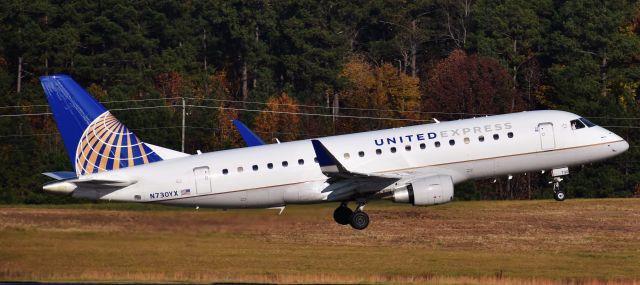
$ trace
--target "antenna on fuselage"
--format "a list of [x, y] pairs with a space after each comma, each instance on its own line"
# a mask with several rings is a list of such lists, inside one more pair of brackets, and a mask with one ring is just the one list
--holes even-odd
[[440, 121], [438, 119], [434, 118], [431, 119], [436, 123], [440, 123]]

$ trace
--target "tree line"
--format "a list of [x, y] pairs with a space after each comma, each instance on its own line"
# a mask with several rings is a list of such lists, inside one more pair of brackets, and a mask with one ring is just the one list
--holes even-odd
[[[139, 1], [108, 0], [88, 1], [5, 0], [0, 7], [0, 184], [0, 203], [37, 203], [62, 202], [66, 199], [43, 194], [40, 185], [48, 180], [39, 173], [71, 168], [37, 76], [61, 73], [70, 74], [143, 140], [176, 149], [181, 149], [182, 115], [184, 107], [186, 126], [185, 151], [191, 153], [238, 147], [244, 145], [230, 122], [239, 117], [268, 142], [283, 141], [417, 124], [434, 119], [448, 120], [536, 109], [560, 109], [580, 114], [626, 138], [632, 146], [626, 154], [608, 161], [574, 169], [564, 186], [573, 197], [626, 197], [640, 194], [637, 123], [640, 118], [640, 4], [634, 1], [575, 0], [503, 1], [478, 0], [268, 1], [247, 0]], [[526, 199], [550, 197], [549, 174], [537, 172], [459, 185], [456, 195], [463, 199]]]

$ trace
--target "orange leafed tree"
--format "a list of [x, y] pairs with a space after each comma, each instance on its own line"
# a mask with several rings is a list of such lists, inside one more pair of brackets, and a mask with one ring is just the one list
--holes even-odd
[[254, 129], [262, 138], [272, 140], [276, 138], [282, 141], [291, 141], [297, 139], [300, 132], [300, 119], [298, 114], [300, 111], [295, 100], [283, 92], [280, 96], [273, 96], [268, 99], [266, 103], [266, 106], [258, 116], [257, 115], [254, 121]]
[[[352, 56], [340, 73], [348, 82], [347, 86], [340, 92], [340, 100], [341, 114], [366, 117], [405, 119], [418, 119], [419, 115], [415, 111], [419, 111], [420, 105], [419, 80], [400, 72], [390, 64], [384, 64], [379, 67], [373, 67], [360, 56]], [[338, 125], [341, 132], [360, 131], [406, 125], [408, 121], [365, 119], [352, 118], [348, 119], [341, 118]]]
[[172, 98], [170, 99], [181, 97], [183, 96], [183, 89], [185, 83], [183, 77], [180, 73], [173, 71], [161, 74], [156, 77], [156, 84], [159, 91], [163, 94], [165, 98]]
[[[209, 89], [213, 92], [210, 94], [205, 94], [205, 97], [213, 96], [215, 98], [221, 99], [224, 101], [218, 101], [217, 105], [218, 109], [214, 118], [214, 124], [217, 129], [214, 133], [214, 138], [211, 140], [213, 149], [224, 149], [244, 146], [240, 136], [231, 121], [238, 118], [238, 111], [233, 108], [236, 107], [240, 107], [233, 104], [235, 103], [229, 101], [231, 98], [231, 84], [226, 75], [227, 73], [223, 71], [218, 71], [208, 77], [208, 83]], [[206, 110], [204, 116], [208, 116], [210, 108]], [[201, 102], [206, 105], [208, 101]]]

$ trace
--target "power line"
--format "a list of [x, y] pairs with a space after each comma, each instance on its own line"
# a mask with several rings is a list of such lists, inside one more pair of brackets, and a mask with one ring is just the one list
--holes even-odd
[[[370, 108], [342, 107], [338, 107], [337, 109], [342, 110], [368, 111], [389, 112], [411, 113], [424, 114], [458, 115], [477, 116], [484, 116], [495, 115], [488, 113], [476, 113], [454, 112], [427, 111], [411, 110], [386, 109]], [[193, 100], [212, 101], [216, 102], [237, 103], [249, 104], [266, 105], [272, 104], [278, 106], [290, 106], [308, 108], [333, 109], [335, 107], [328, 106], [316, 105], [294, 104], [270, 103], [253, 101], [231, 100], [221, 99], [205, 98], [201, 98], [185, 97], [185, 99]]]
[[17, 117], [34, 116], [39, 116], [48, 115], [52, 115], [52, 113], [48, 112], [44, 113], [28, 113], [14, 114], [10, 114], [0, 115], [0, 118], [11, 117]]
[[[107, 104], [117, 103], [140, 102], [155, 101], [178, 100], [183, 98], [188, 100], [201, 101], [207, 101], [229, 103], [254, 104], [259, 105], [267, 105], [272, 104], [278, 106], [289, 106], [305, 108], [335, 109], [334, 107], [318, 105], [294, 104], [270, 103], [254, 101], [234, 100], [207, 98], [183, 97], [177, 97], [175, 98], [161, 98], [139, 99], [121, 100], [103, 101], [99, 101], [100, 103]], [[367, 111], [388, 112], [410, 113], [423, 114], [457, 115], [474, 116], [484, 116], [495, 115], [488, 113], [476, 113], [454, 112], [429, 111], [409, 110], [390, 109], [368, 108], [344, 107], [338, 107], [339, 110]], [[50, 105], [20, 105], [1, 107], [0, 108], [14, 108], [37, 107], [47, 107]]]
[[602, 126], [600, 127], [607, 128], [616, 128], [633, 129], [640, 129], [640, 126]]
[[[401, 121], [424, 122], [428, 122], [432, 120], [398, 118], [386, 117], [359, 116], [351, 115], [341, 115], [325, 114], [315, 113], [293, 112], [266, 110], [239, 108], [210, 106], [194, 105], [186, 105], [187, 107], [211, 109], [228, 110], [251, 112], [267, 113], [284, 114], [304, 116], [336, 117], [339, 118], [367, 119], [378, 120]], [[136, 107], [122, 108], [114, 108], [110, 110], [112, 111], [140, 110], [151, 109], [181, 107], [181, 105], [161, 105], [159, 106]], [[13, 117], [31, 116], [52, 115], [52, 113], [48, 112], [46, 113], [28, 113], [18, 114], [0, 115], [0, 118]]]
[[43, 105], [22, 105], [4, 106], [0, 106], [0, 109], [19, 108], [36, 107], [47, 107], [50, 105], [46, 104], [41, 104]]
[[[0, 135], [0, 138], [11, 138], [16, 137], [14, 138], [27, 137], [48, 136], [57, 136], [60, 134], [56, 132], [57, 133], [47, 133], [25, 134], [20, 134], [4, 135]], [[131, 131], [150, 130], [171, 129], [180, 128], [183, 126], [166, 126], [164, 127], [150, 127], [134, 128], [130, 129]]]
[[98, 101], [103, 104], [120, 103], [137, 102], [156, 101], [178, 100], [182, 98], [183, 97], [177, 97], [175, 98], [159, 98], [139, 99], [120, 100], [102, 101]]
[[[290, 106], [308, 108], [333, 109], [335, 107], [319, 105], [295, 104], [270, 103], [255, 101], [235, 100], [208, 98], [184, 97], [177, 97], [173, 98], [159, 98], [137, 99], [101, 101], [98, 102], [105, 104], [137, 102], [162, 101], [179, 100], [183, 98], [188, 100], [201, 101], [206, 101], [232, 103], [267, 105], [272, 104], [278, 106]], [[497, 115], [490, 113], [478, 113], [456, 112], [426, 111], [389, 109], [367, 108], [345, 107], [338, 107], [339, 110], [369, 111], [388, 112], [427, 114], [454, 115], [477, 116], [486, 116]], [[597, 116], [584, 116], [585, 118], [594, 119], [633, 120], [640, 120], [640, 117], [619, 117]], [[38, 107], [47, 107], [50, 105], [44, 104], [36, 104], [34, 105], [22, 105], [6, 106], [0, 107], [0, 109]], [[128, 110], [127, 108], [115, 109], [118, 110]], [[0, 115], [1, 116], [14, 116], [12, 115]], [[40, 113], [43, 114], [51, 114], [49, 113]]]
[[308, 116], [332, 117], [343, 118], [368, 119], [378, 120], [401, 121], [425, 122], [429, 122], [432, 120], [414, 119], [395, 118], [387, 117], [379, 117], [363, 116], [341, 115], [326, 114], [314, 113], [292, 112], [281, 111], [263, 110], [240, 108], [223, 107], [209, 106], [185, 105], [189, 107], [200, 108], [212, 109], [229, 110], [251, 112], [269, 113]]
[[[254, 112], [284, 114], [307, 116], [336, 117], [339, 118], [365, 119], [399, 121], [428, 122], [431, 120], [384, 117], [330, 114], [299, 112], [291, 112], [242, 108], [216, 106], [198, 105], [191, 104], [186, 106], [194, 108], [200, 108]], [[477, 116], [475, 115], [486, 116], [492, 114], [479, 114], [459, 112], [430, 112], [404, 110], [364, 108], [352, 108], [347, 107], [339, 109], [344, 110], [377, 111], [382, 112], [402, 112], [432, 114]], [[116, 111], [139, 110], [177, 107], [183, 106], [175, 103], [170, 105], [146, 106], [141, 107], [113, 108], [109, 110]], [[104, 101], [101, 103], [115, 103], [138, 102], [169, 100], [175, 100], [179, 98], [155, 98], [151, 99], [144, 99], [124, 100]], [[185, 99], [224, 102], [245, 103], [267, 105], [267, 103], [252, 101], [229, 100], [217, 99], [202, 99], [185, 97]], [[0, 118], [8, 118], [30, 116], [44, 116], [51, 115], [51, 112], [43, 112], [39, 113], [6, 114], [0, 115]], [[609, 120], [640, 120], [640, 117], [594, 117], [584, 116], [587, 118]], [[282, 106], [293, 106], [315, 108], [330, 109], [334, 107], [330, 107], [315, 105], [301, 105], [275, 104]], [[11, 108], [44, 107], [49, 105], [17, 105], [1, 107], [0, 108]], [[622, 128], [626, 126], [608, 126], [614, 128]]]

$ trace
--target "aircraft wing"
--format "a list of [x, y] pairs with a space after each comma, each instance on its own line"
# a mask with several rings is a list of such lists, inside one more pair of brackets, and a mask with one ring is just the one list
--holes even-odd
[[312, 144], [322, 171], [326, 176], [336, 179], [344, 179], [367, 178], [379, 179], [392, 181], [396, 181], [402, 178], [402, 176], [393, 174], [377, 174], [353, 172], [346, 169], [326, 147], [318, 140], [311, 140]]

